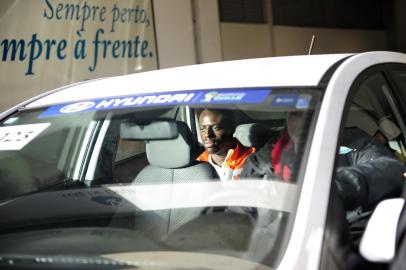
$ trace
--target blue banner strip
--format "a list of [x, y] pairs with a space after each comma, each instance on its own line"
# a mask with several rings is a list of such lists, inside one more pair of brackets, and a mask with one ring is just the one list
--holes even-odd
[[92, 100], [73, 102], [52, 106], [38, 116], [40, 118], [51, 117], [53, 116], [64, 115], [81, 112], [87, 112], [103, 110], [118, 109], [141, 107], [177, 105], [232, 104], [256, 104], [264, 102], [271, 92], [271, 88], [240, 88], [236, 89], [208, 90], [196, 91], [174, 92], [168, 92], [149, 94], [144, 94], [129, 96], [122, 96], [96, 99]]

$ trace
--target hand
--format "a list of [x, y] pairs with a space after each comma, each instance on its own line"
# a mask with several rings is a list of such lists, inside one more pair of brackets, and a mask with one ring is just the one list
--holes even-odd
[[367, 192], [365, 183], [363, 177], [358, 173], [350, 168], [342, 167], [337, 169], [336, 176], [336, 183], [341, 197], [342, 197], [344, 204], [346, 210], [354, 209], [360, 206], [364, 206], [367, 200]]

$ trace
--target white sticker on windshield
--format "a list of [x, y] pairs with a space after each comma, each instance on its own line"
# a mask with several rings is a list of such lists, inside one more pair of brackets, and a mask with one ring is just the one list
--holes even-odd
[[0, 127], [0, 150], [19, 150], [21, 149], [38, 135], [50, 125], [50, 123], [41, 123], [39, 124], [34, 124], [20, 125], [4, 127]]

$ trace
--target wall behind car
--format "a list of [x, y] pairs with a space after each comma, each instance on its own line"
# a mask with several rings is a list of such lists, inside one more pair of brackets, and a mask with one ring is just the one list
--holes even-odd
[[[217, 2], [212, 0], [197, 1], [185, 0], [85, 0], [0, 0], [0, 57], [1, 61], [0, 72], [0, 111], [3, 111], [27, 99], [53, 89], [69, 84], [95, 78], [118, 75], [204, 62], [222, 60]], [[118, 41], [136, 43], [138, 57], [113, 57], [112, 52], [114, 44], [109, 44], [108, 50], [103, 49], [107, 41]], [[139, 22], [136, 16], [143, 9], [148, 16], [148, 24]], [[96, 34], [98, 29], [102, 29], [105, 33], [99, 33], [99, 42], [96, 50]], [[52, 48], [48, 51], [44, 42], [52, 43]], [[199, 18], [199, 21], [194, 23], [193, 18]], [[114, 32], [111, 31], [114, 24]]]
[[314, 54], [343, 53], [352, 53], [375, 50], [386, 50], [386, 36], [384, 31], [378, 30], [343, 29], [334, 29], [318, 28], [302, 27], [280, 26], [273, 26], [274, 55], [282, 56], [283, 55], [307, 54], [313, 34], [315, 37], [314, 45], [312, 53]]
[[155, 69], [159, 66], [155, 38], [154, 16], [151, 0], [113, 0], [109, 1], [93, 0], [82, 1], [74, 0], [1, 0], [0, 5], [0, 89], [2, 96], [0, 100], [0, 109], [3, 110], [23, 100], [60, 86], [89, 79], [115, 75], [119, 75]]
[[[361, 24], [367, 29], [352, 26], [353, 20], [345, 8], [338, 9], [345, 18], [336, 17], [337, 22], [349, 20], [338, 28], [331, 19], [332, 15], [319, 10], [334, 10], [341, 5], [339, 0], [288, 1], [280, 0], [114, 0], [107, 1], [100, 0], [0, 0], [0, 95], [0, 112], [25, 99], [66, 84], [93, 78], [138, 72], [161, 68], [234, 59], [285, 55], [306, 54], [313, 34], [317, 35], [313, 53], [327, 53], [358, 52], [372, 50], [391, 50], [406, 51], [405, 38], [402, 31], [406, 18], [400, 13], [405, 5], [403, 0], [344, 1], [349, 5], [357, 5], [360, 1], [373, 7], [365, 9], [377, 12], [380, 2], [385, 3], [385, 12], [380, 15], [387, 22], [384, 28], [380, 27], [380, 20], [373, 21], [374, 27], [365, 27], [368, 23]], [[113, 57], [112, 46], [104, 58], [103, 41], [131, 40], [138, 44], [138, 49], [142, 51], [142, 41], [148, 42], [141, 57]], [[94, 16], [84, 22], [79, 19], [68, 23], [62, 17], [71, 16], [61, 13], [62, 19], [56, 19], [57, 6], [62, 5], [79, 5], [82, 9], [85, 3], [90, 6], [100, 7]], [[125, 18], [129, 15], [131, 10], [135, 12], [137, 8], [145, 10], [148, 15], [149, 24], [128, 22]], [[104, 33], [99, 33], [98, 56], [95, 64], [96, 31], [103, 28]], [[44, 45], [40, 54], [38, 45], [40, 41], [52, 44], [50, 51]], [[122, 18], [113, 17], [114, 4], [120, 9]], [[82, 40], [86, 40], [86, 51], [74, 47]], [[105, 15], [99, 15], [102, 6], [106, 6]], [[366, 10], [364, 15], [356, 18], [370, 18]], [[51, 16], [50, 6], [53, 6], [53, 19], [46, 18]], [[329, 25], [322, 27], [318, 25], [327, 21]], [[110, 30], [115, 19], [114, 32]], [[320, 2], [327, 6], [320, 9]], [[26, 48], [23, 54], [20, 47]], [[9, 42], [15, 40], [14, 46]]]
[[173, 0], [169, 1], [161, 0], [153, 0], [156, 28], [157, 43], [159, 55], [159, 64], [160, 68], [165, 68], [192, 64], [196, 63], [196, 47], [195, 43], [193, 22], [192, 3], [190, 0]]
[[[379, 23], [379, 18], [365, 22], [362, 18], [355, 21], [345, 14], [350, 13], [344, 9], [338, 9], [343, 5], [338, 3], [333, 4], [334, 0], [321, 2], [316, 0], [311, 2], [302, 0], [293, 1], [273, 0], [242, 0], [238, 1], [226, 0], [219, 0], [220, 19], [224, 59], [237, 59], [241, 57], [276, 56], [307, 54], [312, 36], [316, 36], [313, 52], [314, 54], [327, 53], [339, 53], [358, 52], [374, 50], [387, 50], [387, 38], [384, 30]], [[369, 14], [383, 16], [374, 7], [364, 12], [364, 17], [368, 19]]]
[[273, 56], [299, 55], [308, 53], [313, 34], [316, 36], [312, 54], [334, 53], [352, 53], [375, 50], [387, 50], [385, 31], [376, 30], [342, 29], [334, 29], [303, 27], [281, 26], [274, 26], [265, 24], [221, 23], [221, 35], [222, 39], [224, 60]]

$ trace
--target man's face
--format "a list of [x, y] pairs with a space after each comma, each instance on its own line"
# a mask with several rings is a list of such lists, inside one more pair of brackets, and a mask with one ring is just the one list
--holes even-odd
[[305, 129], [303, 125], [303, 121], [304, 121], [302, 113], [295, 112], [288, 114], [287, 122], [287, 126], [288, 134], [295, 144], [299, 144], [301, 139], [302, 141], [305, 134]]
[[205, 148], [209, 154], [214, 154], [223, 155], [227, 154], [227, 150], [231, 148], [232, 140], [231, 131], [228, 125], [224, 121], [223, 115], [209, 110], [204, 110], [199, 117], [199, 121], [201, 136]]

